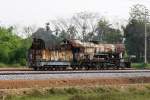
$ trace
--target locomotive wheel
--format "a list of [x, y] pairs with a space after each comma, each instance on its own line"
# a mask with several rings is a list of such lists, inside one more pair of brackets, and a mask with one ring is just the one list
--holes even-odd
[[48, 71], [48, 67], [44, 67], [44, 71]]
[[62, 70], [65, 71], [66, 69], [66, 67], [62, 67]]
[[57, 67], [53, 67], [53, 71], [57, 71]]
[[101, 65], [100, 70], [104, 70], [104, 67], [102, 66]]
[[47, 71], [48, 70], [48, 66], [43, 66], [42, 69], [43, 71]]
[[56, 68], [52, 67], [52, 71], [56, 70], [54, 69]]
[[76, 67], [74, 66], [71, 68], [74, 70], [76, 70]]
[[37, 71], [37, 67], [34, 67], [33, 70], [36, 71]]
[[49, 69], [51, 72], [53, 69], [53, 67], [50, 66]]
[[103, 65], [103, 69], [106, 69], [107, 71], [107, 64], [105, 62]]
[[45, 67], [41, 67], [41, 70], [44, 71], [45, 71]]
[[59, 71], [60, 69], [57, 65], [55, 68], [56, 71]]
[[101, 64], [99, 69], [101, 70], [105, 69], [104, 68], [103, 64]]
[[60, 66], [59, 71], [62, 71], [63, 69], [63, 67], [61, 67]]
[[66, 69], [66, 67], [60, 67], [61, 72], [62, 71], [65, 71]]
[[39, 67], [39, 71], [42, 71], [44, 69], [41, 67]]
[[100, 64], [99, 66], [98, 64], [98, 70], [102, 69], [101, 68]]
[[109, 68], [110, 67], [106, 66], [106, 70], [109, 70]]
[[119, 70], [119, 66], [117, 66], [116, 69]]
[[48, 66], [47, 68], [48, 72], [50, 70], [50, 66]]
[[121, 70], [124, 70], [125, 68], [126, 67], [121, 67]]
[[96, 65], [95, 68], [97, 70], [99, 70], [99, 65]]
[[120, 67], [122, 70], [125, 69], [125, 64], [124, 63], [120, 63]]
[[82, 67], [78, 67], [78, 70], [82, 70]]
[[89, 69], [88, 65], [87, 67], [85, 67], [86, 70], [90, 70]]
[[117, 68], [114, 66], [111, 68], [114, 70]]

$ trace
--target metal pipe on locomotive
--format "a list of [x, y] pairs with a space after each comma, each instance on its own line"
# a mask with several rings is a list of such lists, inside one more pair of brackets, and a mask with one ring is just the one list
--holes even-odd
[[93, 69], [97, 70], [102, 69], [109, 69], [130, 68], [131, 61], [130, 63], [130, 61], [123, 58], [123, 57], [125, 53], [125, 48], [124, 44], [102, 44], [94, 42], [84, 42], [84, 43], [79, 40], [70, 40], [64, 39], [66, 40], [61, 41], [61, 43], [54, 46], [49, 46], [51, 47], [46, 46], [44, 40], [35, 38], [34, 37], [31, 48], [29, 49], [28, 56], [28, 60], [29, 66], [35, 70], [63, 70], [70, 69], [75, 70], [80, 69], [88, 70]]

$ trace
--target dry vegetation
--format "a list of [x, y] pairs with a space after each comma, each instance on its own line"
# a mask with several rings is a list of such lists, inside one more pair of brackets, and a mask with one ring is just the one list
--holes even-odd
[[41, 80], [6, 80], [0, 81], [0, 100], [50, 100], [149, 100], [150, 96], [149, 94], [150, 92], [150, 78], [148, 77], [142, 77], [140, 78], [94, 78], [88, 79], [90, 78], [84, 79], [61, 79]]
[[87, 78], [82, 79], [78, 78], [80, 79], [58, 79], [42, 80], [0, 80], [0, 89], [10, 89], [27, 88], [31, 88], [36, 87], [34, 88], [41, 87], [61, 87], [78, 86], [91, 86], [108, 85], [114, 85], [125, 84], [129, 84], [146, 83], [150, 83], [150, 77], [142, 77], [136, 78], [136, 77], [134, 78], [89, 78], [85, 79]]
[[64, 88], [66, 87], [60, 88], [41, 88], [23, 89], [16, 89], [6, 90], [2, 92], [1, 93], [1, 98], [4, 100], [149, 100], [150, 96], [149, 94], [150, 92], [150, 84], [133, 84], [131, 85], [105, 85], [101, 86], [85, 87], [70, 87]]

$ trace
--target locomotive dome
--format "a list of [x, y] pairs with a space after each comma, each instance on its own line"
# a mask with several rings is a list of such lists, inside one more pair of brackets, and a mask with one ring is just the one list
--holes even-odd
[[52, 31], [48, 31], [43, 28], [38, 29], [34, 34], [33, 32], [32, 38], [35, 39], [33, 38], [38, 39], [39, 39], [45, 43], [45, 48], [52, 48], [60, 44], [60, 39], [56, 36], [52, 34]]

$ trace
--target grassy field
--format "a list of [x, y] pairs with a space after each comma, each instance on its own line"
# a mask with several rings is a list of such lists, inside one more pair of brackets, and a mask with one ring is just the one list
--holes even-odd
[[47, 89], [43, 92], [40, 91], [36, 89], [33, 89], [33, 91], [29, 93], [25, 92], [24, 93], [24, 94], [19, 96], [17, 95], [8, 95], [3, 99], [6, 100], [150, 100], [150, 85], [142, 86], [135, 87], [130, 86], [128, 87], [110, 87], [103, 86], [105, 87], [86, 88], [83, 89], [79, 88], [60, 88], [62, 89], [55, 88]]
[[132, 62], [131, 67], [139, 69], [146, 68], [150, 68], [150, 64], [148, 63], [149, 64], [139, 63], [133, 63]]
[[0, 68], [12, 68], [10, 67], [15, 68], [21, 68], [26, 66], [22, 66], [19, 64], [5, 64], [0, 62]]

